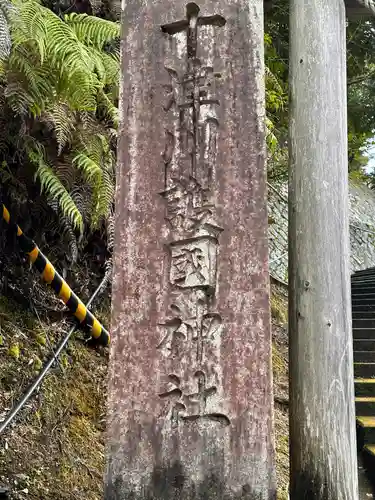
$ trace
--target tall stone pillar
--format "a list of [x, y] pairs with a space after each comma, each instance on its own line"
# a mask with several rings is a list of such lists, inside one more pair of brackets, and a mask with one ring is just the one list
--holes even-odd
[[116, 232], [112, 316], [112, 338], [109, 385], [108, 464], [105, 495], [107, 500], [227, 499], [270, 500], [275, 498], [273, 435], [271, 357], [264, 138], [263, 0], [201, 0], [198, 4], [172, 0], [133, 0], [125, 3], [123, 15], [121, 122], [116, 202]]

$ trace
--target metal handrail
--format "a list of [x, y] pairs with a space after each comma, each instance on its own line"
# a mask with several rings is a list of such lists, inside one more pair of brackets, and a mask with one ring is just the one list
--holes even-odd
[[[29, 387], [21, 398], [8, 414], [5, 419], [0, 425], [0, 435], [7, 428], [27, 402], [35, 391], [39, 386], [50, 369], [67, 344], [71, 336], [78, 326], [76, 322], [70, 329], [60, 342], [54, 354], [45, 365], [39, 375]], [[87, 303], [87, 308], [91, 305], [95, 299], [108, 283], [109, 277], [108, 272]]]

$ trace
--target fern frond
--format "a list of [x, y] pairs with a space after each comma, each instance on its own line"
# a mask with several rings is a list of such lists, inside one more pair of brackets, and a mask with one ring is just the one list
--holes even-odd
[[267, 84], [271, 87], [277, 92], [281, 94], [284, 94], [284, 90], [280, 82], [276, 76], [272, 72], [268, 66], [265, 66], [265, 75]]
[[[24, 96], [24, 100], [29, 103], [26, 109], [36, 116], [37, 116], [46, 109], [49, 105], [53, 95], [54, 87], [50, 79], [51, 73], [48, 68], [40, 65], [33, 55], [29, 48], [24, 45], [14, 48], [8, 62], [8, 68], [11, 68], [7, 75], [8, 85], [13, 82], [17, 82], [17, 87], [22, 89], [20, 97]], [[12, 94], [7, 90], [8, 96], [10, 96], [10, 103], [14, 110], [25, 107], [21, 103], [17, 103], [17, 93]]]
[[71, 259], [72, 263], [76, 263], [78, 259], [79, 249], [78, 250], [77, 238], [70, 224], [65, 217], [60, 218], [61, 221], [62, 219], [62, 236], [67, 242], [69, 247]]
[[102, 221], [108, 217], [114, 194], [114, 156], [111, 150], [108, 137], [100, 132], [100, 127], [96, 126], [96, 134], [81, 134], [81, 144], [72, 162], [83, 175], [86, 182], [88, 183], [92, 190], [90, 217], [91, 221], [90, 225], [92, 229], [98, 228]]
[[56, 215], [59, 221], [59, 225], [58, 229], [60, 234], [67, 242], [69, 249], [72, 263], [76, 263], [78, 258], [78, 254], [79, 252], [77, 242], [77, 238], [75, 233], [71, 226], [70, 221], [65, 217], [59, 213], [59, 209], [57, 200], [53, 199], [54, 200], [49, 200], [48, 204], [52, 209]]
[[83, 225], [82, 217], [68, 192], [58, 178], [51, 167], [45, 164], [40, 164], [36, 174], [40, 181], [41, 185], [41, 189], [45, 191], [50, 195], [59, 199], [59, 204], [63, 214], [65, 214], [71, 221], [74, 227], [82, 231]]
[[57, 93], [59, 96], [60, 100], [65, 101], [73, 111], [85, 110], [91, 112], [96, 112], [96, 96], [100, 85], [95, 74], [93, 73], [88, 75], [86, 71], [71, 69], [71, 72], [60, 73], [60, 77], [57, 86]]
[[42, 152], [39, 150], [29, 151], [29, 157], [32, 163], [39, 166], [35, 174], [35, 179], [39, 179], [41, 187], [41, 192], [45, 192], [50, 197], [58, 200], [61, 211], [71, 222], [73, 226], [81, 231], [83, 230], [83, 221], [80, 213], [70, 195], [53, 170], [45, 161]]
[[43, 62], [45, 52], [46, 30], [46, 25], [44, 23], [40, 4], [36, 1], [30, 2], [22, 2], [22, 0], [12, 0], [15, 7], [10, 16], [11, 24], [12, 45], [16, 48], [30, 42], [35, 44], [39, 52], [40, 62]]
[[14, 54], [9, 63], [9, 68], [22, 73], [27, 81], [23, 82], [25, 90], [31, 89], [32, 98], [36, 101], [35, 108], [43, 110], [47, 108], [43, 103], [46, 99], [50, 101], [56, 99], [66, 101], [72, 109], [85, 109], [96, 110], [96, 94], [99, 87], [99, 82], [95, 70], [95, 63], [89, 48], [80, 42], [72, 29], [49, 9], [44, 7], [34, 0], [28, 0], [24, 1], [16, 0], [19, 15], [14, 21], [12, 32], [12, 38], [14, 46]]
[[88, 183], [93, 184], [100, 183], [101, 179], [102, 171], [99, 164], [85, 154], [83, 153], [78, 153], [73, 159], [73, 164], [80, 170], [81, 170], [85, 179]]
[[116, 40], [119, 34], [119, 24], [86, 15], [72, 14], [66, 17], [66, 22], [35, 0], [14, 0], [17, 14], [12, 15], [12, 26], [11, 35], [13, 47], [8, 63], [9, 82], [16, 80], [22, 90], [21, 102], [18, 104], [13, 94], [12, 105], [13, 109], [25, 113], [25, 108], [36, 117], [59, 102], [65, 102], [71, 110], [79, 110], [96, 111], [98, 94], [104, 86], [118, 86], [119, 62], [117, 53], [107, 53], [102, 49], [106, 43]]
[[27, 113], [31, 108], [35, 104], [32, 95], [28, 92], [23, 87], [19, 82], [15, 81], [9, 81], [6, 87], [5, 91], [5, 95], [8, 99], [9, 104], [12, 109], [17, 113], [21, 115]]
[[99, 108], [102, 108], [104, 112], [104, 115], [110, 119], [113, 123], [113, 124], [116, 129], [118, 128], [119, 120], [119, 113], [118, 108], [114, 105], [110, 99], [105, 93], [102, 89], [101, 91], [98, 92], [98, 104]]
[[101, 55], [103, 65], [105, 69], [105, 75], [106, 75], [104, 84], [108, 85], [119, 85], [120, 71], [120, 58], [118, 54], [113, 55], [102, 52]]
[[111, 257], [107, 259], [105, 263], [105, 272], [104, 279], [108, 280], [110, 283], [113, 269], [113, 261], [112, 257]]
[[94, 47], [101, 50], [105, 44], [120, 37], [120, 24], [85, 14], [72, 13], [64, 16], [66, 22], [72, 29], [75, 33], [78, 39], [83, 43]]
[[101, 221], [106, 219], [110, 212], [110, 208], [113, 201], [114, 193], [114, 185], [113, 178], [110, 172], [106, 170], [103, 170], [102, 181], [100, 187], [93, 194], [93, 211], [91, 223], [91, 227], [94, 229], [98, 227]]
[[44, 196], [38, 196], [32, 200], [32, 203], [29, 202], [29, 213], [32, 225], [35, 230], [38, 230], [40, 226], [43, 233], [55, 233], [57, 226], [57, 222], [61, 214], [58, 210], [58, 200], [53, 200], [56, 204], [57, 211], [51, 211], [50, 201]]
[[[7, 82], [6, 89], [6, 101], [20, 116], [22, 123], [26, 124], [24, 142], [19, 144], [21, 152], [26, 151], [30, 160], [36, 167], [35, 177], [40, 183], [41, 191], [50, 206], [57, 210], [62, 227], [61, 234], [65, 231], [67, 240], [74, 246], [74, 230], [79, 228], [82, 236], [84, 223], [93, 228], [102, 228], [112, 213], [114, 190], [114, 170], [115, 160], [112, 149], [115, 145], [118, 111], [115, 105], [120, 71], [118, 44], [120, 32], [119, 24], [80, 14], [73, 14], [61, 19], [37, 0], [13, 0], [17, 10], [17, 16], [12, 17], [10, 33], [13, 45], [10, 56], [4, 63]], [[55, 132], [56, 142], [45, 140], [46, 126]], [[46, 142], [45, 152], [40, 146], [33, 135]]]
[[90, 133], [95, 134], [97, 130], [98, 126], [98, 123], [95, 116], [92, 112], [90, 112], [79, 110], [77, 113], [77, 128], [87, 131]]
[[65, 103], [60, 102], [55, 104], [51, 110], [46, 112], [42, 117], [43, 120], [51, 123], [55, 133], [58, 146], [58, 150], [57, 154], [60, 155], [65, 146], [72, 143], [75, 130], [76, 118], [75, 113], [71, 111]]
[[91, 215], [91, 211], [92, 207], [91, 208], [92, 189], [88, 186], [80, 184], [75, 186], [74, 186], [71, 192], [71, 195], [84, 220], [89, 221]]
[[110, 211], [113, 203], [115, 182], [114, 175], [114, 158], [111, 150], [103, 151], [104, 155], [102, 163], [102, 174], [100, 186], [93, 193], [93, 204], [92, 227], [94, 228], [98, 227], [101, 221], [107, 219], [110, 214]]
[[[76, 172], [68, 158], [67, 159], [63, 158], [63, 159], [54, 165], [54, 170], [57, 176], [61, 182], [68, 190], [72, 189], [77, 179], [77, 175]], [[72, 194], [71, 192], [72, 199], [74, 199]], [[81, 213], [82, 214], [81, 210], [79, 209]]]

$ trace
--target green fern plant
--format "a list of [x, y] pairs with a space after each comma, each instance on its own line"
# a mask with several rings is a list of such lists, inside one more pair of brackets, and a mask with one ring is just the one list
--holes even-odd
[[[28, 140], [24, 141], [24, 152], [35, 172], [35, 177], [51, 206], [58, 207], [62, 219], [81, 235], [85, 228], [94, 229], [100, 226], [110, 214], [113, 198], [115, 157], [111, 145], [112, 130], [118, 127], [118, 111], [115, 100], [118, 93], [119, 71], [119, 49], [118, 42], [120, 31], [119, 24], [84, 14], [73, 13], [60, 18], [36, 0], [14, 0], [5, 7], [12, 46], [9, 57], [2, 51], [0, 37], [0, 76], [5, 87], [4, 94], [7, 102], [15, 114], [21, 117], [27, 129]], [[83, 203], [77, 192], [77, 186], [90, 197], [90, 203]], [[2, 4], [0, 0], [0, 28], [2, 21], [1, 14]], [[42, 133], [45, 128], [49, 134]]]
[[57, 102], [66, 102], [70, 109], [95, 111], [97, 107], [97, 95], [105, 86], [117, 84], [118, 72], [118, 55], [105, 52], [104, 45], [119, 37], [119, 25], [105, 20], [84, 15], [72, 14], [61, 19], [50, 10], [34, 0], [14, 0], [15, 9], [11, 15], [11, 26], [12, 48], [9, 63], [10, 76], [16, 76], [16, 80], [23, 91], [21, 103], [19, 92], [8, 92], [9, 98], [14, 98], [15, 104], [33, 103], [23, 111], [30, 112], [37, 116]]
[[75, 204], [63, 183], [60, 180], [51, 166], [46, 163], [43, 152], [39, 149], [29, 151], [29, 160], [36, 165], [37, 169], [34, 178], [39, 179], [41, 187], [41, 191], [45, 191], [48, 197], [59, 201], [59, 203], [62, 213], [69, 218], [75, 227], [81, 230], [83, 229], [83, 222], [82, 217]]

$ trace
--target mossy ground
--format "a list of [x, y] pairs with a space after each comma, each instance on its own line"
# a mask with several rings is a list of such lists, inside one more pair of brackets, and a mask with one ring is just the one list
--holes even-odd
[[[106, 395], [107, 351], [88, 348], [82, 340], [83, 335], [78, 332], [77, 339], [71, 341], [68, 348], [46, 378], [40, 389], [18, 416], [16, 424], [10, 427], [0, 439], [0, 484], [10, 486], [12, 499], [21, 500], [98, 500], [102, 498], [104, 466], [104, 434]], [[51, 354], [51, 348], [70, 326], [63, 322], [53, 323], [21, 308], [7, 298], [0, 297], [0, 420], [5, 415], [37, 374]], [[287, 336], [285, 326], [287, 319], [287, 299], [283, 290], [273, 287], [271, 305], [273, 324], [273, 363], [275, 403], [275, 416], [278, 492], [278, 500], [287, 500], [289, 467], [288, 458], [288, 409], [285, 403], [288, 397], [287, 352]], [[109, 299], [106, 291], [107, 300], [102, 300], [101, 310], [95, 313], [108, 326]]]
[[272, 324], [272, 358], [275, 407], [274, 413], [275, 419], [276, 455], [276, 462], [278, 489], [278, 500], [288, 500], [289, 468], [289, 434], [288, 411], [288, 343], [287, 326], [288, 304], [286, 291], [280, 286], [272, 286], [271, 302]]
[[[66, 500], [80, 499], [97, 500], [102, 499], [102, 488], [104, 465], [104, 448], [103, 435], [105, 420], [106, 375], [108, 358], [106, 351], [87, 347], [83, 341], [83, 334], [78, 332], [77, 339], [73, 339], [59, 361], [46, 378], [38, 392], [20, 413], [14, 425], [7, 429], [0, 439], [0, 484], [10, 486], [11, 499]], [[52, 324], [20, 309], [17, 305], [4, 297], [0, 297], [0, 325], [2, 342], [0, 346], [0, 420], [5, 415], [38, 373], [51, 354], [51, 346], [55, 345], [70, 325], [62, 322]], [[109, 302], [104, 300], [100, 318], [108, 324], [105, 312]]]

